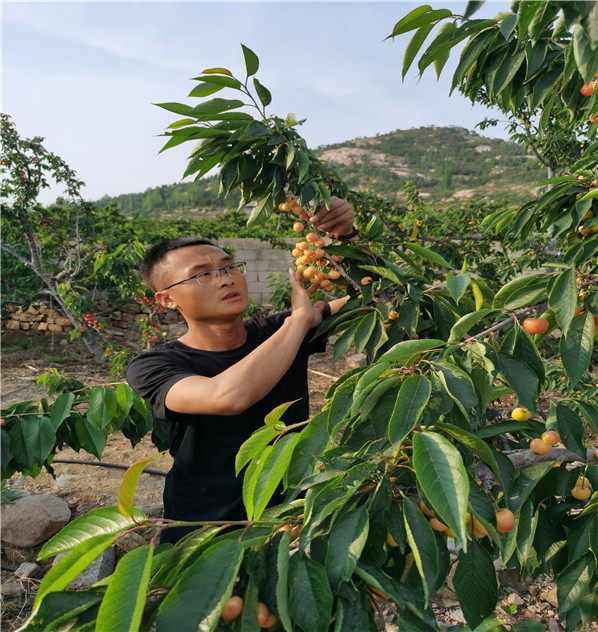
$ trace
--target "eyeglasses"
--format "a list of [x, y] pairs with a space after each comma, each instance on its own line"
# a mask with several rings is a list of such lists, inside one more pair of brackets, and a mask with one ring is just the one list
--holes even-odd
[[246, 262], [238, 262], [220, 268], [205, 270], [180, 281], [164, 287], [161, 291], [171, 288], [179, 284], [195, 279], [200, 286], [207, 285], [215, 281], [223, 271], [229, 278], [237, 277], [245, 274], [246, 266]]

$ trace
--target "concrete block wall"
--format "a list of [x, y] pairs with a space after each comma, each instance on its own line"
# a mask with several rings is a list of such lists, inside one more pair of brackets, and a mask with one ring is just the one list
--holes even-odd
[[[246, 277], [250, 299], [263, 304], [267, 304], [271, 298], [274, 288], [267, 286], [274, 281], [267, 275], [280, 273], [284, 274], [286, 279], [287, 270], [293, 264], [293, 258], [289, 250], [285, 250], [274, 248], [267, 242], [251, 238], [224, 238], [217, 241], [219, 246], [234, 247], [236, 261], [243, 261], [247, 262], [246, 271]], [[298, 240], [291, 238], [286, 240], [290, 246]]]

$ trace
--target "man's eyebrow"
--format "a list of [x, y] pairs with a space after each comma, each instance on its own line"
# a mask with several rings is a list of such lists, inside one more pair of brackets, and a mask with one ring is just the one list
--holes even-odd
[[[199, 269], [208, 267], [211, 264], [207, 263], [202, 263], [204, 264], [196, 264], [190, 267], [187, 271], [186, 275], [191, 275], [195, 270], [199, 270]], [[220, 260], [220, 262], [224, 262], [233, 261], [235, 260], [230, 256], [223, 256]]]

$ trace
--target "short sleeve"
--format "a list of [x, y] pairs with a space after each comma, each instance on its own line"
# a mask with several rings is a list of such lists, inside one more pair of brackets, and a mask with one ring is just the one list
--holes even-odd
[[176, 354], [165, 351], [156, 350], [148, 353], [142, 354], [131, 361], [126, 370], [126, 379], [133, 390], [144, 399], [157, 419], [176, 421], [180, 415], [167, 409], [165, 403], [166, 394], [174, 384], [183, 378], [198, 374], [183, 358]]

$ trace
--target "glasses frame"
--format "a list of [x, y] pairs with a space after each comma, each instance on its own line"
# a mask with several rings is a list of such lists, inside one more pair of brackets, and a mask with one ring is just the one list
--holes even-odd
[[[230, 267], [235, 267], [239, 270], [241, 275], [245, 275], [245, 270], [246, 262], [235, 262], [237, 263], [227, 265], [223, 267], [210, 269], [206, 270], [202, 270], [195, 274], [182, 280], [167, 286], [163, 288], [159, 291], [163, 291], [193, 279], [195, 279], [199, 286], [202, 286], [202, 284], [197, 277], [201, 274], [214, 271], [220, 274], [215, 278], [219, 278], [219, 277], [223, 272], [230, 278], [232, 278], [231, 274], [226, 269]], [[243, 265], [243, 268], [239, 267]]]

